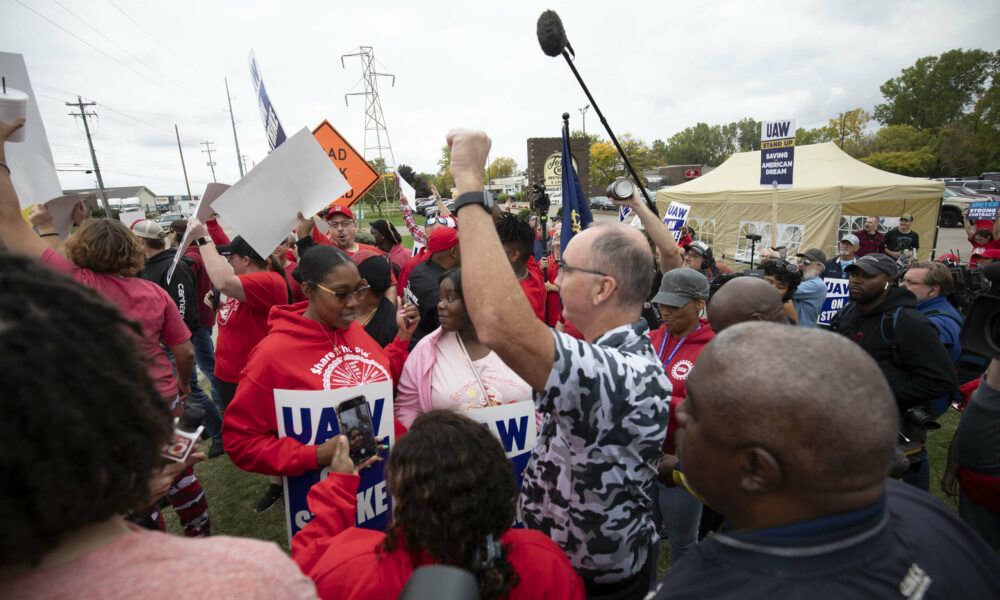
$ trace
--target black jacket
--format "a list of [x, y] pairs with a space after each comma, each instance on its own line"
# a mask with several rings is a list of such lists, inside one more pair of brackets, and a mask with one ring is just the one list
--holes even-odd
[[188, 257], [182, 257], [178, 264], [168, 285], [166, 279], [169, 270], [177, 250], [172, 248], [163, 251], [145, 260], [145, 267], [137, 276], [154, 283], [166, 290], [177, 306], [182, 319], [192, 333], [199, 328], [198, 303], [196, 278], [192, 269], [194, 261]]
[[[941, 397], [949, 395], [957, 389], [958, 383], [952, 362], [940, 339], [939, 332], [933, 323], [917, 310], [917, 301], [914, 295], [906, 289], [893, 287], [884, 301], [867, 313], [862, 313], [852, 300], [834, 318], [831, 328], [855, 341], [876, 360], [891, 388], [901, 413], [914, 406], [924, 406]], [[892, 346], [896, 344], [898, 356], [894, 357]]]
[[407, 285], [403, 295], [405, 301], [411, 302], [418, 308], [421, 319], [412, 336], [411, 350], [419, 340], [440, 326], [437, 310], [437, 305], [440, 300], [439, 285], [439, 279], [447, 270], [437, 263], [429, 259], [418, 264], [412, 271], [407, 281]]

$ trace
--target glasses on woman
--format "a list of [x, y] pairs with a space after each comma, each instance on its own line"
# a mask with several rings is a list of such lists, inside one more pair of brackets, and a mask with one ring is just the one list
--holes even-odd
[[313, 283], [314, 286], [319, 289], [335, 296], [338, 300], [343, 301], [350, 295], [354, 295], [355, 299], [359, 299], [361, 295], [368, 291], [371, 287], [367, 285], [359, 287], [353, 290], [337, 291], [333, 291], [318, 283]]

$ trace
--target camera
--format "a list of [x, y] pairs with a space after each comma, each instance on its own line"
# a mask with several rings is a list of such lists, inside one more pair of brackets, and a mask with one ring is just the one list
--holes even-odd
[[936, 422], [936, 417], [922, 407], [916, 406], [905, 411], [903, 415], [903, 422], [919, 429], [927, 430], [940, 429], [941, 425]]
[[549, 197], [546, 191], [546, 187], [541, 183], [536, 183], [532, 185], [533, 197], [530, 203], [532, 210], [542, 216], [543, 221], [547, 220], [547, 216], [550, 208], [551, 202]]
[[633, 196], [635, 189], [634, 183], [627, 179], [618, 179], [610, 184], [607, 188], [606, 192], [608, 197], [621, 201], [627, 200]]
[[[1000, 358], [1000, 284], [1000, 263], [993, 263], [981, 270], [968, 271], [970, 275], [978, 271], [980, 276], [991, 284], [988, 290], [975, 296], [968, 305], [959, 338], [964, 350], [970, 351], [991, 358]], [[956, 278], [956, 294], [959, 287], [958, 279]], [[982, 285], [981, 281], [972, 285]], [[963, 280], [963, 285], [969, 282]]]
[[755, 234], [749, 233], [747, 234], [746, 234], [745, 238], [754, 242], [759, 242], [762, 240], [762, 236], [759, 234]]

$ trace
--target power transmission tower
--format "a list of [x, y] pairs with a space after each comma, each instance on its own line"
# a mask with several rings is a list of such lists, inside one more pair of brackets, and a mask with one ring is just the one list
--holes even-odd
[[[348, 97], [352, 95], [363, 95], [365, 99], [365, 127], [363, 153], [365, 159], [377, 156], [380, 160], [380, 165], [383, 171], [387, 165], [385, 157], [387, 151], [392, 167], [396, 166], [378, 92], [377, 83], [378, 77], [390, 77], [394, 87], [395, 75], [377, 72], [374, 65], [375, 60], [372, 46], [361, 46], [354, 52], [341, 56], [342, 67], [346, 68], [344, 57], [358, 56], [361, 60], [365, 85], [365, 91], [345, 94], [345, 104], [349, 105]], [[388, 201], [388, 188], [384, 178], [380, 177], [382, 188], [382, 197]], [[369, 138], [374, 138], [371, 143]], [[379, 202], [379, 212], [381, 207]]]
[[211, 146], [215, 142], [208, 141], [204, 141], [200, 143], [207, 148], [201, 151], [208, 154], [208, 160], [207, 165], [210, 166], [213, 177], [213, 182], [217, 182], [214, 167], [216, 163], [212, 161], [212, 157], [211, 155], [212, 151]]
[[244, 164], [242, 160], [238, 143], [238, 139], [236, 131], [235, 122], [232, 111], [231, 98], [228, 87], [228, 82], [227, 78], [224, 78], [230, 115], [233, 131], [238, 165], [241, 179], [244, 175]]
[[64, 104], [73, 107], [79, 107], [80, 113], [71, 112], [70, 115], [76, 117], [81, 117], [83, 122], [90, 151], [93, 165], [102, 199], [102, 204], [107, 218], [111, 218], [111, 213], [106, 192], [93, 145], [87, 118], [89, 116], [96, 117], [96, 113], [86, 111], [85, 107], [95, 105], [95, 102], [90, 102], [84, 103], [78, 95], [78, 103], [73, 103], [69, 102]]

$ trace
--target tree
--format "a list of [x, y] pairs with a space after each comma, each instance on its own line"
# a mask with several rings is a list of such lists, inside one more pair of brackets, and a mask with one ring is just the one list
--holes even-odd
[[[605, 187], [618, 177], [630, 176], [624, 162], [614, 145], [610, 142], [599, 142], [590, 146], [590, 176], [592, 184], [598, 187]], [[656, 159], [644, 141], [626, 133], [620, 137], [619, 142], [623, 150], [628, 157], [633, 167], [642, 180], [641, 171], [656, 166]], [[645, 181], [639, 181], [644, 185]]]
[[976, 98], [985, 92], [985, 84], [991, 73], [1000, 51], [995, 55], [980, 49], [967, 50], [956, 49], [945, 52], [939, 57], [929, 56], [918, 59], [914, 65], [903, 69], [901, 75], [885, 82], [880, 89], [887, 103], [876, 105], [874, 115], [878, 121], [887, 125], [910, 125], [917, 130], [940, 128], [960, 118], [973, 108]]
[[841, 149], [855, 157], [864, 152], [865, 130], [872, 117], [860, 107], [852, 110], [840, 113], [835, 117], [829, 120], [827, 129], [833, 133], [834, 141], [837, 141]]
[[836, 136], [836, 132], [827, 125], [812, 129], [798, 128], [796, 132], [796, 146], [822, 143], [834, 140]]
[[599, 142], [604, 141], [600, 135], [592, 133], [584, 134], [583, 130], [572, 130], [570, 137], [573, 138], [587, 138], [591, 146]]
[[721, 125], [710, 126], [704, 123], [698, 123], [693, 127], [689, 127], [668, 139], [667, 157], [669, 164], [695, 164], [716, 166], [726, 159], [733, 151], [733, 145], [731, 140], [727, 140], [727, 136]]
[[892, 125], [881, 129], [875, 133], [871, 147], [872, 153], [902, 152], [929, 149], [934, 141], [934, 136], [927, 132], [918, 131], [909, 125]]
[[484, 183], [489, 183], [489, 179], [496, 179], [515, 176], [518, 172], [517, 164], [514, 158], [506, 157], [498, 157], [491, 162], [484, 174]]
[[363, 202], [367, 202], [369, 206], [377, 210], [380, 216], [383, 216], [382, 206], [387, 203], [394, 203], [398, 200], [399, 189], [383, 158], [380, 157], [368, 160], [369, 164], [380, 174], [381, 178], [374, 186], [367, 191], [362, 199]]
[[[416, 174], [410, 166], [401, 163], [397, 168], [399, 173], [408, 184], [412, 186], [417, 197], [420, 198], [428, 197], [432, 195], [429, 183], [423, 174]], [[416, 199], [410, 198], [411, 203]]]
[[761, 130], [761, 122], [749, 117], [744, 118], [744, 119], [727, 124], [723, 128], [727, 138], [731, 140], [733, 152], [743, 152], [760, 150], [761, 146], [760, 138]]
[[439, 170], [435, 179], [434, 185], [443, 196], [450, 196], [450, 191], [454, 186], [454, 181], [450, 172], [450, 148], [446, 145], [442, 147], [442, 155], [438, 162]]
[[859, 160], [882, 170], [909, 176], [926, 177], [932, 174], [935, 168], [936, 158], [927, 148], [914, 151], [906, 151], [874, 153]]

